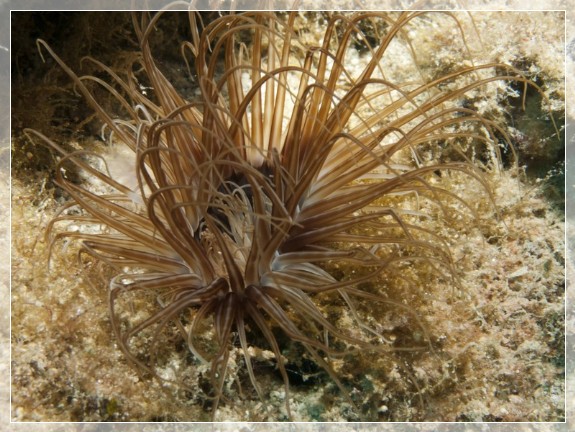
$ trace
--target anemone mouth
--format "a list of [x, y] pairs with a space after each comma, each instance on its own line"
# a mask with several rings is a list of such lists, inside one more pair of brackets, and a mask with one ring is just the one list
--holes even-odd
[[[239, 208], [245, 209], [243, 213], [253, 213], [254, 203], [254, 187], [244, 172], [234, 172], [226, 179], [222, 183], [218, 188], [218, 193], [233, 199], [237, 200]], [[215, 219], [218, 224], [229, 238], [233, 239], [234, 235], [232, 227], [233, 223], [231, 219], [237, 219], [226, 211], [220, 206], [210, 203], [207, 208], [207, 214]], [[273, 169], [268, 164], [264, 164], [257, 169], [258, 174], [258, 181], [266, 184], [268, 189], [272, 186], [275, 176]], [[263, 188], [263, 199], [265, 203], [265, 212], [271, 214], [272, 203], [269, 197], [266, 196], [265, 188]], [[201, 229], [197, 232], [197, 236], [206, 229], [205, 220], [202, 220]], [[249, 235], [250, 229], [246, 229], [244, 234]], [[238, 211], [236, 214], [242, 213]]]
[[[238, 352], [249, 381], [262, 401], [266, 397], [254, 368], [254, 348], [269, 350], [283, 382], [288, 416], [290, 379], [281, 339], [302, 346], [310, 359], [330, 377], [353, 406], [349, 391], [332, 365], [337, 359], [362, 352], [417, 351], [432, 348], [425, 324], [399, 291], [413, 291], [433, 277], [459, 288], [458, 272], [444, 234], [425, 222], [430, 219], [448, 224], [476, 223], [481, 209], [442, 182], [442, 176], [461, 175], [490, 198], [490, 185], [477, 165], [488, 170], [499, 170], [498, 136], [508, 137], [501, 126], [459, 103], [460, 98], [498, 80], [534, 85], [509, 65], [470, 65], [432, 80], [396, 85], [387, 78], [382, 64], [387, 50], [421, 14], [364, 13], [332, 16], [320, 45], [309, 47], [299, 42], [294, 28], [295, 12], [282, 19], [268, 12], [222, 16], [201, 30], [192, 13], [192, 40], [183, 50], [193, 57], [201, 98], [197, 103], [184, 100], [157, 67], [148, 42], [160, 14], [133, 20], [142, 50], [139, 60], [155, 92], [152, 100], [133, 87], [130, 74], [125, 80], [104, 65], [98, 65], [112, 77], [113, 86], [93, 77], [77, 77], [43, 41], [38, 41], [68, 73], [114, 135], [133, 150], [138, 187], [132, 190], [101, 168], [84, 160], [82, 152], [69, 154], [44, 136], [31, 130], [60, 154], [63, 163], [71, 162], [113, 191], [100, 194], [68, 180], [60, 168], [56, 181], [74, 200], [49, 226], [50, 244], [63, 238], [81, 241], [82, 251], [115, 274], [108, 282], [111, 323], [121, 349], [132, 364], [160, 380], [186, 386], [182, 379], [165, 377], [166, 341], [182, 340], [194, 358], [208, 365], [214, 415], [230, 387], [233, 352]], [[367, 46], [370, 56], [358, 73], [351, 74], [345, 62], [361, 22], [378, 19], [387, 25], [377, 44]], [[89, 81], [106, 88], [128, 113], [127, 120], [112, 119], [95, 99]], [[451, 159], [438, 163], [421, 156], [429, 142], [449, 147]], [[67, 229], [66, 222], [106, 228], [97, 234]], [[478, 163], [466, 146], [485, 149], [486, 157]], [[406, 319], [382, 319], [382, 309]], [[500, 77], [488, 74], [497, 67], [505, 71]], [[294, 52], [302, 48], [305, 54], [294, 59]], [[240, 40], [249, 33], [250, 47]]]

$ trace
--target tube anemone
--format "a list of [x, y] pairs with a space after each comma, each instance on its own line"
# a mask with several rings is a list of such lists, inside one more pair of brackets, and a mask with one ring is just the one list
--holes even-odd
[[[126, 358], [142, 372], [166, 380], [159, 370], [170, 348], [183, 341], [194, 358], [208, 364], [213, 415], [229, 390], [231, 355], [242, 367], [259, 398], [265, 400], [267, 391], [258, 384], [254, 349], [269, 351], [284, 382], [286, 409], [290, 417], [289, 380], [283, 343], [286, 339], [301, 345], [309, 358], [329, 375], [350, 403], [349, 390], [333, 368], [333, 360], [363, 351], [425, 350], [432, 346], [423, 321], [409, 305], [386, 294], [384, 281], [395, 280], [414, 288], [421, 284], [406, 267], [416, 266], [458, 288], [457, 269], [443, 233], [429, 229], [428, 218], [449, 226], [462, 215], [478, 217], [477, 208], [441, 181], [446, 173], [460, 173], [490, 193], [481, 169], [497, 170], [500, 163], [500, 140], [509, 141], [504, 128], [461, 103], [462, 98], [500, 80], [533, 85], [512, 67], [501, 64], [467, 65], [432, 80], [421, 77], [409, 83], [397, 84], [386, 78], [387, 50], [398, 41], [409, 50], [408, 27], [423, 13], [378, 13], [332, 14], [320, 45], [308, 46], [299, 40], [295, 27], [298, 13], [249, 12], [222, 16], [202, 27], [196, 14], [190, 13], [191, 40], [182, 50], [201, 94], [191, 102], [183, 98], [156, 65], [148, 40], [161, 14], [134, 16], [133, 21], [141, 51], [136, 65], [124, 77], [96, 60], [87, 58], [111, 77], [108, 83], [94, 76], [77, 76], [42, 39], [37, 42], [42, 52], [46, 51], [64, 68], [110, 132], [110, 140], [132, 149], [137, 187], [132, 189], [110, 174], [104, 157], [83, 152], [69, 153], [40, 133], [29, 129], [62, 156], [55, 180], [72, 200], [48, 226], [50, 246], [62, 239], [73, 240], [105, 270], [111, 322], [117, 341]], [[375, 318], [380, 308], [407, 316], [424, 336], [419, 343], [393, 340], [392, 333]], [[113, 119], [95, 99], [94, 86], [104, 87], [126, 113], [125, 118]], [[71, 163], [106, 187], [107, 193], [68, 180], [62, 166]], [[371, 57], [359, 71], [348, 67], [350, 53], [361, 39]], [[422, 148], [438, 144], [455, 156], [441, 162], [422, 159]], [[361, 30], [366, 23], [378, 23], [384, 31], [372, 47]], [[139, 90], [134, 70], [143, 70], [154, 94], [147, 96]], [[326, 304], [338, 304], [337, 319], [326, 313]], [[446, 14], [459, 27], [456, 17]]]

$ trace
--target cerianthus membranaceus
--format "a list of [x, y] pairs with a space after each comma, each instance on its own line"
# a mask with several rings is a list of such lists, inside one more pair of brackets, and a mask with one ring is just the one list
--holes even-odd
[[[299, 344], [305, 357], [327, 373], [350, 403], [349, 389], [332, 364], [337, 359], [349, 360], [361, 352], [433, 349], [423, 318], [409, 304], [385, 293], [390, 281], [415, 289], [422, 282], [414, 276], [413, 267], [458, 289], [458, 272], [443, 233], [429, 229], [428, 219], [448, 226], [462, 214], [475, 218], [480, 209], [446, 185], [449, 175], [464, 175], [489, 196], [491, 190], [481, 171], [499, 169], [502, 148], [512, 154], [506, 130], [462, 101], [464, 97], [498, 80], [536, 86], [510, 65], [463, 62], [441, 76], [428, 77], [424, 71], [411, 82], [390, 82], [385, 71], [389, 47], [397, 43], [410, 51], [409, 26], [427, 14], [370, 12], [329, 15], [322, 42], [312, 47], [299, 40], [295, 24], [302, 18], [297, 13], [249, 12], [225, 14], [209, 23], [200, 23], [199, 15], [190, 12], [191, 39], [181, 49], [200, 96], [186, 101], [160, 70], [148, 42], [162, 13], [134, 15], [133, 22], [141, 50], [134, 66], [123, 74], [89, 58], [109, 78], [76, 75], [42, 39], [37, 42], [42, 53], [48, 52], [68, 74], [103, 123], [110, 142], [131, 148], [137, 188], [127, 186], [110, 173], [104, 156], [88, 152], [69, 153], [36, 130], [27, 133], [42, 139], [60, 155], [60, 167], [70, 163], [107, 189], [105, 193], [68, 179], [63, 169], [58, 169], [56, 182], [72, 199], [49, 225], [52, 254], [56, 240], [73, 240], [100, 267], [108, 285], [110, 318], [118, 342], [127, 359], [145, 374], [170, 381], [158, 371], [178, 344], [187, 346], [184, 354], [209, 365], [209, 386], [203, 386], [215, 415], [235, 380], [249, 382], [259, 398], [266, 400], [268, 390], [259, 384], [254, 351], [267, 350], [284, 382], [287, 415], [291, 415], [286, 343]], [[418, 336], [398, 334], [375, 318], [381, 309], [405, 316]], [[95, 98], [97, 86], [107, 90], [126, 116], [114, 119]], [[351, 68], [350, 55], [359, 43], [370, 57], [361, 68]], [[429, 146], [438, 146], [446, 157], [431, 159], [421, 156]], [[149, 95], [137, 86], [145, 75]], [[465, 37], [460, 33], [461, 52], [466, 52]], [[379, 29], [367, 37], [363, 28]], [[230, 373], [231, 358], [239, 368]], [[458, 30], [457, 17], [447, 14]]]

